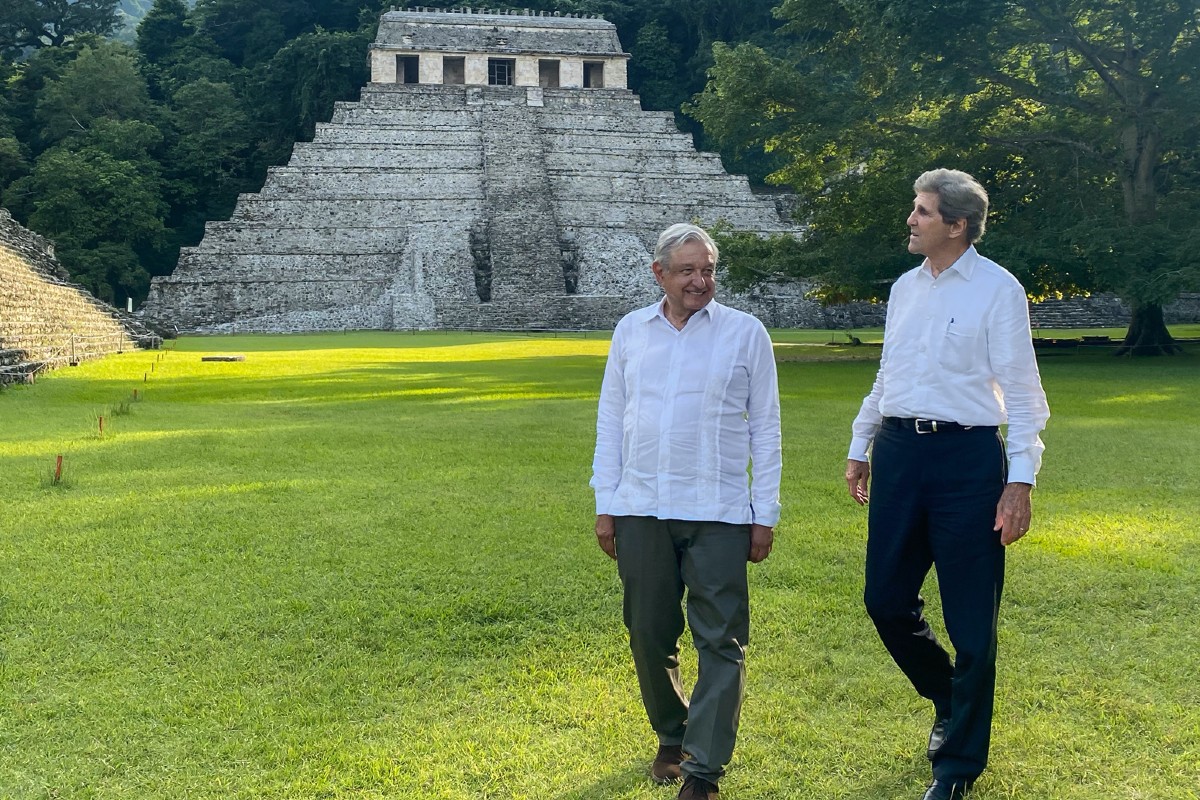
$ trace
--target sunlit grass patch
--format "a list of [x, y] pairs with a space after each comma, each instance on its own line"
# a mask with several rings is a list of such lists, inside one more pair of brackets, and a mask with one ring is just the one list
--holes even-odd
[[[0, 520], [0, 798], [544, 798], [575, 800], [664, 797], [645, 777], [655, 744], [644, 718], [620, 621], [620, 582], [594, 543], [589, 475], [597, 397], [607, 336], [357, 333], [286, 337], [187, 337], [167, 351], [130, 353], [64, 370], [0, 394], [0, 470], [6, 498]], [[1200, 401], [1196, 354], [1149, 363], [1081, 353], [1042, 360], [1052, 411], [1032, 533], [1010, 553], [1002, 631], [995, 747], [978, 798], [1184, 799], [1200, 781], [1200, 720], [1194, 613], [1200, 599], [1200, 471], [1190, 468]], [[830, 332], [776, 334], [785, 439], [784, 516], [773, 557], [752, 569], [754, 616], [742, 737], [721, 794], [754, 800], [795, 795], [887, 799], [918, 796], [929, 771], [922, 750], [931, 715], [884, 653], [860, 605], [865, 513], [850, 501], [841, 477], [851, 421], [873, 378], [877, 346], [826, 345]], [[96, 416], [133, 396], [141, 398], [96, 435]], [[48, 488], [45, 477], [61, 452], [69, 484]], [[201, 362], [208, 353], [244, 353], [244, 362]], [[928, 610], [937, 617], [936, 587], [930, 582]], [[790, 359], [801, 346], [820, 355]]]

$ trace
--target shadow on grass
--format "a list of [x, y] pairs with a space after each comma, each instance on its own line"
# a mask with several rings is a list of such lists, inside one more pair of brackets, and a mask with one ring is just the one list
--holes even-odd
[[521, 332], [460, 331], [349, 331], [285, 334], [240, 334], [188, 335], [163, 349], [184, 353], [244, 351], [251, 352], [271, 352], [364, 349], [427, 349], [475, 346], [500, 342], [526, 342], [538, 339], [574, 339], [607, 340], [612, 336], [610, 331]]
[[[557, 800], [595, 800], [623, 795], [644, 784], [653, 785], [649, 777], [647, 765], [639, 762], [627, 765], [620, 769], [598, 777], [594, 781], [563, 794], [557, 795]], [[672, 787], [668, 787], [662, 791], [670, 791]]]
[[100, 380], [93, 377], [57, 376], [53, 389], [65, 395], [79, 395], [125, 397], [133, 386], [142, 390], [144, 400], [185, 402], [192, 396], [207, 403], [238, 403], [311, 404], [330, 405], [394, 399], [432, 403], [500, 401], [598, 396], [605, 357], [582, 355], [560, 356], [546, 355], [513, 359], [435, 362], [421, 361], [396, 361], [338, 364], [331, 362], [326, 370], [310, 374], [284, 374], [268, 377], [254, 376], [250, 371], [254, 362], [244, 362], [211, 377], [173, 372], [168, 366], [146, 384], [133, 378]]

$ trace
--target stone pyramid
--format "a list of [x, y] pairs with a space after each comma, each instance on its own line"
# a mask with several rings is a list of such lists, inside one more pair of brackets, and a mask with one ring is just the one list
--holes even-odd
[[[726, 175], [717, 155], [695, 151], [690, 135], [679, 133], [669, 112], [646, 112], [625, 85], [625, 60], [612, 25], [604, 20], [476, 12], [468, 10], [385, 13], [372, 54], [372, 79], [355, 103], [338, 103], [330, 123], [318, 125], [313, 142], [297, 143], [288, 165], [271, 169], [260, 193], [241, 195], [229, 221], [210, 222], [198, 247], [185, 249], [172, 276], [155, 278], [143, 312], [149, 321], [184, 331], [473, 328], [488, 329], [608, 329], [626, 312], [661, 296], [648, 268], [657, 234], [675, 221], [725, 222], [765, 234], [795, 229], [778, 212], [773, 200], [753, 194], [745, 178]], [[719, 293], [720, 300], [758, 314], [770, 325], [795, 325], [821, 312], [797, 293], [755, 299]]]

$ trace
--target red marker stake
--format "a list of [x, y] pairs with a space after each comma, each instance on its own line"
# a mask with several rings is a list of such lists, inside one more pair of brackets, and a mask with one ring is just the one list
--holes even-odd
[[63, 457], [60, 453], [56, 459], [56, 464], [53, 483], [57, 484], [61, 481]]

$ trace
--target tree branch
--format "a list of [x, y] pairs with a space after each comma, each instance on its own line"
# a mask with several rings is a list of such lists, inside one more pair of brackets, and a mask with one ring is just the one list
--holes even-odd
[[1019, 96], [1039, 102], [1049, 106], [1064, 106], [1089, 115], [1100, 115], [1101, 110], [1078, 95], [1072, 94], [1048, 92], [1034, 84], [998, 70], [991, 70], [982, 75], [986, 79], [1011, 90]]
[[1103, 154], [1087, 143], [1067, 137], [1053, 134], [1038, 134], [1029, 136], [1013, 137], [981, 137], [982, 141], [989, 144], [1013, 146], [1019, 148], [1035, 144], [1055, 144], [1067, 147], [1097, 158], [1103, 158]]
[[[1039, 23], [1046, 32], [1052, 36], [1061, 37], [1075, 48], [1101, 80], [1126, 107], [1130, 104], [1130, 100], [1117, 78], [1113, 75], [1109, 65], [1101, 57], [1097, 48], [1087, 41], [1071, 21], [1065, 18], [1052, 18], [1043, 13], [1037, 2], [1021, 4], [1031, 19]], [[1135, 80], [1139, 76], [1119, 66], [1116, 66], [1128, 80]]]

